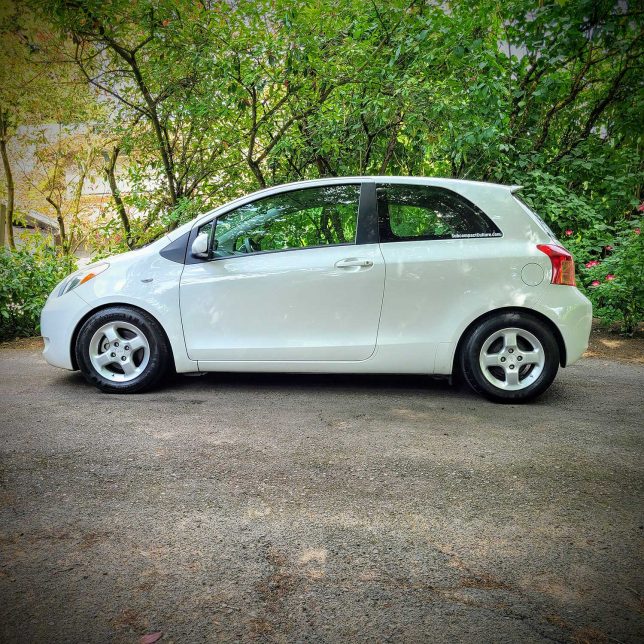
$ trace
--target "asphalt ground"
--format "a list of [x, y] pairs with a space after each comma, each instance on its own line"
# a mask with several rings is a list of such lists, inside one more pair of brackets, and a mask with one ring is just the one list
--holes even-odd
[[0, 349], [0, 641], [5, 642], [138, 642], [145, 634], [161, 633], [161, 642], [249, 641], [284, 642], [638, 642], [644, 635], [642, 588], [643, 392], [644, 366], [587, 358], [563, 371], [549, 391], [531, 406], [500, 406], [431, 378], [214, 374], [198, 378], [174, 377], [162, 390], [138, 396], [108, 396], [87, 385], [80, 375], [48, 367], [35, 347]]

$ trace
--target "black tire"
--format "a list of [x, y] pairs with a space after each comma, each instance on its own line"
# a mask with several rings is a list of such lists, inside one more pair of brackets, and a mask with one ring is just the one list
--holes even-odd
[[[536, 317], [526, 313], [509, 312], [489, 318], [469, 331], [463, 342], [459, 356], [460, 371], [468, 385], [476, 392], [495, 402], [508, 403], [526, 402], [539, 396], [551, 385], [558, 371], [560, 359], [558, 343], [549, 327]], [[513, 328], [521, 331], [517, 336], [518, 348], [510, 351], [503, 336], [511, 336]], [[515, 360], [528, 360], [530, 355], [542, 355], [542, 364], [528, 364]], [[481, 359], [498, 359], [499, 364], [485, 368], [481, 365]], [[504, 386], [515, 386], [520, 388], [508, 391]], [[514, 384], [509, 377], [519, 378], [519, 382]], [[534, 338], [541, 346], [535, 349]], [[501, 334], [500, 338], [492, 340], [497, 334]], [[502, 356], [504, 365], [500, 364]]]
[[[142, 392], [154, 388], [166, 374], [172, 362], [171, 355], [164, 332], [157, 321], [151, 316], [141, 310], [123, 306], [115, 306], [98, 311], [85, 321], [78, 334], [75, 347], [75, 355], [78, 366], [86, 380], [104, 392], [125, 394]], [[115, 324], [126, 344], [113, 351], [120, 351], [115, 362], [107, 366], [102, 373], [92, 360], [89, 353], [96, 344], [99, 330], [111, 323]], [[131, 355], [133, 366], [139, 361], [137, 368], [141, 372], [133, 376], [119, 373], [118, 358], [125, 349], [131, 349], [127, 344], [127, 334], [132, 332], [124, 327], [118, 327], [119, 324], [135, 327], [145, 339], [147, 345]], [[128, 377], [132, 379], [122, 382], [117, 379]], [[124, 345], [123, 340], [119, 337], [118, 345]], [[110, 342], [106, 336], [102, 343]]]

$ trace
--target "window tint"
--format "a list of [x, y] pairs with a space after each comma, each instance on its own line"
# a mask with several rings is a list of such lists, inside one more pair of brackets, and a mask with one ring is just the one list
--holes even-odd
[[398, 184], [382, 184], [377, 187], [378, 212], [381, 241], [405, 241], [419, 239], [446, 239], [476, 237], [494, 237], [501, 236], [500, 231], [486, 215], [473, 204], [454, 192], [438, 187]]
[[215, 257], [221, 257], [249, 253], [304, 248], [336, 244], [355, 243], [360, 186], [356, 184], [303, 189], [267, 197], [242, 206], [217, 219], [215, 230]]

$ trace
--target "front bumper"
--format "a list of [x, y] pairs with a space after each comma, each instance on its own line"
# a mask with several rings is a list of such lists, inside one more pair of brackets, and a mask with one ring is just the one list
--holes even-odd
[[50, 365], [70, 370], [74, 370], [71, 353], [71, 344], [74, 331], [78, 323], [90, 309], [89, 305], [73, 291], [58, 298], [55, 290], [47, 301], [41, 315], [41, 332], [44, 342], [43, 356]]

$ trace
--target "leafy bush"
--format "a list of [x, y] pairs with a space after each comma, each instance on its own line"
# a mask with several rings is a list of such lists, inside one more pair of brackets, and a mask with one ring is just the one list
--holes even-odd
[[75, 269], [76, 261], [74, 257], [63, 255], [60, 251], [39, 238], [32, 237], [25, 240], [24, 244], [14, 251], [4, 248], [0, 248], [0, 340], [16, 337], [37, 335], [40, 331], [39, 320], [41, 311], [49, 294], [59, 281]]
[[587, 294], [593, 303], [595, 316], [608, 323], [620, 322], [623, 333], [632, 334], [644, 317], [644, 240], [642, 239], [640, 222], [636, 222], [614, 236], [610, 243], [598, 248], [597, 246], [585, 247], [579, 242], [574, 245], [569, 243], [571, 250], [575, 251], [575, 245], [581, 245], [583, 250], [575, 255], [578, 260], [583, 259], [578, 265], [578, 284]]
[[618, 194], [606, 191], [603, 199], [592, 199], [577, 195], [563, 185], [561, 179], [541, 171], [534, 171], [524, 177], [527, 189], [520, 196], [542, 216], [575, 258], [577, 271], [577, 285], [593, 303], [595, 317], [607, 324], [619, 323], [623, 333], [632, 334], [644, 318], [644, 242], [640, 234], [642, 205], [635, 209], [638, 202], [634, 199], [627, 201], [623, 196], [629, 192], [618, 184]]

